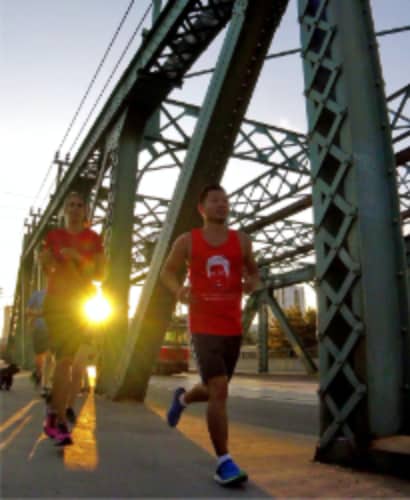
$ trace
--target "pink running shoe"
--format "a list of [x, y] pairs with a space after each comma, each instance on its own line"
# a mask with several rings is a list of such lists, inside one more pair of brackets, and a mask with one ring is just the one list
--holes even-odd
[[55, 445], [58, 446], [64, 446], [73, 444], [71, 434], [66, 424], [65, 423], [61, 423], [57, 425], [57, 430], [54, 440], [55, 438]]
[[55, 412], [49, 409], [47, 409], [46, 417], [44, 422], [43, 425], [43, 430], [46, 435], [53, 440], [56, 436], [57, 432], [57, 416]]

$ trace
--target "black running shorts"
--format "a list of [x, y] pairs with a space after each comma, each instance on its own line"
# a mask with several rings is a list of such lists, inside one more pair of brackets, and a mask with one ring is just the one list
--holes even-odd
[[228, 336], [197, 333], [191, 333], [191, 340], [194, 357], [196, 360], [203, 383], [206, 385], [209, 379], [217, 376], [227, 376], [229, 381], [233, 375], [240, 351], [242, 335], [232, 335]]
[[43, 309], [44, 318], [46, 322], [49, 335], [50, 349], [55, 355], [58, 360], [64, 357], [74, 357], [80, 346], [86, 342], [86, 324], [82, 308], [84, 300], [69, 298], [62, 299], [54, 296], [46, 295], [44, 302]]

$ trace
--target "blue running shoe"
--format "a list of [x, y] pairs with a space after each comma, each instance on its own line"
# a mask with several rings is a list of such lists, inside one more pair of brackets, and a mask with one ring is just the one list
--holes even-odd
[[170, 427], [176, 427], [180, 419], [182, 413], [185, 408], [180, 402], [180, 396], [186, 392], [184, 388], [180, 387], [175, 390], [171, 406], [167, 414], [167, 420]]
[[243, 482], [247, 481], [248, 477], [246, 473], [239, 468], [232, 459], [228, 459], [219, 465], [214, 476], [215, 481], [224, 486], [232, 486], [237, 485]]

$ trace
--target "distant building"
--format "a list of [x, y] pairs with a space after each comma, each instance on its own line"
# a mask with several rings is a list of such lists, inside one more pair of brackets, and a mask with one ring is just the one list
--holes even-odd
[[303, 286], [294, 285], [294, 286], [279, 289], [274, 292], [275, 297], [282, 309], [287, 309], [292, 307], [296, 307], [304, 314], [306, 310], [306, 303], [305, 290]]
[[11, 317], [12, 311], [12, 305], [8, 305], [4, 307], [3, 312], [3, 320], [2, 339], [6, 341], [7, 341], [9, 330], [9, 325]]
[[7, 345], [9, 330], [9, 326], [12, 310], [12, 306], [9, 305], [4, 307], [3, 312], [3, 324], [2, 335], [0, 339], [0, 352], [3, 353]]

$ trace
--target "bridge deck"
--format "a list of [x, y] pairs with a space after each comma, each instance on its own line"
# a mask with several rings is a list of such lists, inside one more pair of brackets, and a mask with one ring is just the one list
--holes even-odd
[[130, 402], [114, 403], [98, 396], [89, 395], [79, 400], [80, 417], [74, 433], [76, 444], [59, 452], [40, 432], [43, 413], [43, 403], [34, 393], [26, 373], [17, 377], [11, 393], [1, 392], [0, 449], [2, 453], [2, 469], [0, 489], [3, 497], [112, 497], [237, 497], [303, 497], [314, 496], [337, 497], [410, 496], [410, 483], [398, 479], [358, 472], [311, 462], [315, 440], [311, 437], [282, 433], [266, 428], [233, 423], [231, 430], [232, 451], [250, 475], [251, 481], [243, 492], [223, 490], [210, 479], [214, 463], [203, 418], [190, 414], [185, 415], [178, 430], [170, 430], [163, 421], [164, 409], [148, 397], [145, 405]]

